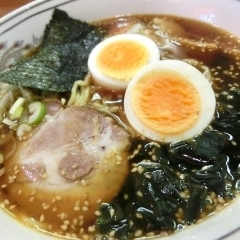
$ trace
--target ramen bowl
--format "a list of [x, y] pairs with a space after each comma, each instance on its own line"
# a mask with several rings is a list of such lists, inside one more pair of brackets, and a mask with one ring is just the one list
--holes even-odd
[[[200, 21], [212, 25], [217, 28], [222, 29], [237, 37], [240, 37], [240, 30], [238, 23], [240, 20], [240, 2], [236, 0], [197, 0], [195, 1], [187, 0], [117, 0], [113, 1], [109, 0], [39, 0], [26, 5], [7, 15], [0, 19], [0, 69], [1, 71], [12, 64], [18, 58], [41, 44], [45, 27], [49, 22], [55, 8], [66, 11], [72, 18], [83, 20], [89, 23], [115, 17], [138, 15], [156, 15], [177, 16]], [[168, 236], [155, 236], [154, 239], [161, 239], [168, 240], [183, 239], [187, 240], [192, 239], [198, 240], [203, 239], [211, 240], [220, 239], [236, 239], [240, 237], [240, 225], [239, 221], [240, 203], [237, 196], [234, 201], [230, 203], [222, 210], [205, 217], [203, 221], [191, 225], [182, 230], [177, 230]], [[62, 237], [53, 233], [51, 234], [47, 233], [38, 226], [38, 223], [32, 224], [33, 220], [25, 216], [18, 219], [3, 207], [9, 203], [6, 201], [1, 202], [0, 216], [1, 220], [0, 229], [0, 237], [7, 240], [24, 239], [46, 240], [51, 239], [79, 239], [72, 236]], [[27, 225], [34, 225], [30, 227]]]

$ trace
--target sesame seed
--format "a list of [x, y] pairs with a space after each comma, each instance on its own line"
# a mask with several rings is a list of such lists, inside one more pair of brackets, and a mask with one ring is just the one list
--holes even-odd
[[82, 235], [83, 239], [84, 240], [89, 240], [90, 238], [88, 234], [84, 234]]
[[34, 202], [35, 198], [33, 195], [29, 200], [30, 202]]
[[109, 236], [112, 237], [114, 237], [116, 233], [116, 232], [117, 231], [113, 230], [109, 232]]
[[116, 157], [118, 161], [121, 161], [122, 159], [122, 157], [118, 155]]
[[74, 206], [74, 211], [79, 211], [80, 209], [80, 207], [78, 206]]
[[84, 230], [82, 227], [79, 231], [80, 234], [83, 234]]
[[179, 178], [182, 180], [186, 177], [185, 176], [184, 174], [180, 174]]
[[79, 226], [83, 226], [84, 222], [85, 221], [81, 220], [80, 219]]
[[154, 161], [158, 160], [157, 159], [156, 155], [152, 155], [152, 160]]
[[93, 226], [89, 226], [88, 228], [88, 232], [92, 232], [90, 233], [95, 232], [96, 228]]
[[147, 173], [145, 173], [144, 176], [149, 179], [151, 179], [151, 174]]
[[2, 189], [7, 187], [7, 184], [4, 184], [2, 185], [1, 186]]
[[42, 222], [46, 219], [45, 218], [43, 214], [41, 214], [39, 221]]
[[134, 234], [135, 237], [141, 237], [143, 233], [142, 230], [138, 229], [140, 230], [137, 230]]
[[183, 215], [183, 209], [181, 208], [179, 208], [178, 213], [181, 215]]
[[140, 144], [138, 144], [137, 148], [138, 150], [142, 149], [142, 145]]
[[47, 210], [50, 206], [46, 204], [43, 205], [43, 210]]
[[129, 226], [132, 227], [134, 225], [133, 221], [130, 220], [129, 222]]
[[30, 195], [32, 196], [36, 194], [36, 190], [33, 190]]
[[96, 211], [93, 213], [97, 216], [100, 216], [101, 215], [100, 211]]
[[128, 194], [124, 194], [124, 200], [127, 200], [129, 198]]
[[55, 198], [57, 201], [61, 201], [62, 200], [61, 196], [57, 195]]
[[42, 179], [46, 179], [47, 178], [47, 174], [46, 173], [41, 176]]
[[162, 231], [161, 234], [162, 237], [170, 235], [165, 231]]
[[62, 219], [66, 218], [66, 216], [67, 214], [63, 212], [62, 213], [58, 215], [61, 220], [64, 220]]
[[143, 215], [140, 213], [136, 213], [136, 217], [140, 219], [143, 219]]
[[75, 217], [73, 220], [74, 221], [72, 221], [75, 226], [77, 225], [78, 221]]
[[62, 229], [60, 230], [66, 231], [68, 227], [68, 226], [64, 224], [63, 225], [62, 224], [60, 228]]
[[137, 196], [139, 197], [143, 197], [143, 193], [141, 191], [137, 191]]
[[14, 181], [14, 180], [11, 176], [10, 179], [9, 178], [8, 183], [13, 183]]
[[72, 180], [76, 180], [77, 178], [77, 176], [75, 172], [72, 176]]
[[72, 169], [76, 169], [78, 166], [78, 164], [73, 164], [72, 167]]
[[82, 180], [80, 181], [81, 185], [86, 186], [86, 181], [84, 180]]
[[136, 156], [132, 155], [129, 155], [128, 160], [129, 158], [129, 160], [134, 158]]
[[77, 235], [74, 233], [72, 233], [71, 236], [71, 238], [75, 238], [73, 239], [77, 238]]
[[83, 211], [88, 211], [88, 207], [84, 206], [82, 208]]
[[131, 172], [137, 172], [138, 169], [135, 167], [131, 169]]
[[153, 151], [149, 151], [148, 154], [150, 156], [152, 156], [154, 154]]
[[76, 226], [72, 224], [70, 225], [71, 229], [76, 230]]
[[15, 209], [16, 207], [16, 205], [12, 205], [8, 208], [11, 210]]
[[80, 206], [80, 201], [78, 199], [75, 203], [75, 206]]
[[144, 170], [142, 166], [138, 166], [137, 169], [137, 171], [141, 174]]
[[155, 233], [153, 232], [149, 232], [145, 235], [148, 237], [152, 237], [155, 236]]
[[218, 202], [219, 203], [223, 205], [225, 204], [225, 200], [221, 197], [219, 197], [217, 198]]
[[5, 172], [5, 168], [1, 168], [0, 171], [0, 176], [4, 176], [3, 175]]
[[111, 208], [109, 212], [110, 212], [110, 216], [113, 217], [115, 212], [115, 210]]
[[216, 211], [218, 211], [222, 210], [224, 206], [222, 205], [217, 205], [216, 207]]
[[62, 222], [66, 225], [69, 225], [70, 224], [69, 220], [64, 220], [64, 222]]

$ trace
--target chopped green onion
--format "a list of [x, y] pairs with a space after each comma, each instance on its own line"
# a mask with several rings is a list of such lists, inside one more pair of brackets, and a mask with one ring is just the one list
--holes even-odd
[[15, 122], [7, 118], [4, 118], [2, 122], [9, 126], [10, 129], [15, 129], [16, 128], [18, 124]]
[[15, 111], [12, 115], [11, 113], [11, 119], [19, 119], [21, 116], [24, 108], [22, 107], [24, 106], [19, 106]]
[[9, 111], [9, 112], [11, 115], [15, 115], [15, 112], [18, 111], [19, 111], [19, 107], [22, 107], [23, 103], [24, 105], [25, 99], [21, 97], [19, 97], [12, 106]]
[[46, 107], [43, 103], [39, 101], [36, 101], [31, 103], [28, 105], [28, 109], [30, 116], [29, 114], [28, 123], [30, 125], [36, 125], [36, 124], [40, 123], [46, 114]]
[[18, 137], [23, 137], [24, 136], [26, 132], [31, 131], [32, 127], [30, 125], [23, 123], [24, 124], [20, 124], [18, 127], [16, 132]]

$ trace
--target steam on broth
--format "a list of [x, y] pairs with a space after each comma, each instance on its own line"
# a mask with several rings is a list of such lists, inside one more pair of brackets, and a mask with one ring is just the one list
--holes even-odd
[[[216, 107], [213, 119], [207, 128], [193, 138], [167, 143], [150, 140], [135, 131], [126, 118], [123, 104], [125, 91], [121, 89], [112, 91], [95, 84], [89, 72], [83, 80], [76, 79], [71, 90], [57, 93], [1, 83], [1, 112], [0, 165], [1, 206], [9, 211], [19, 219], [52, 234], [85, 239], [102, 236], [107, 238], [126, 239], [145, 236], [167, 235], [186, 226], [200, 221], [210, 214], [217, 212], [234, 199], [238, 195], [240, 177], [239, 166], [239, 110], [238, 103], [240, 99], [239, 76], [239, 52], [240, 46], [239, 39], [220, 29], [197, 21], [174, 16], [136, 15], [109, 19], [94, 23], [92, 26], [105, 38], [124, 33], [141, 34], [153, 40], [157, 45], [160, 52], [160, 60], [172, 59], [181, 60], [197, 68], [208, 80], [214, 91], [216, 99]], [[37, 101], [37, 108], [33, 110], [40, 122], [28, 125], [29, 105]], [[18, 99], [25, 99], [17, 107], [20, 112], [19, 117], [11, 119], [9, 112]], [[46, 108], [42, 113], [38, 106], [40, 102]], [[101, 38], [94, 38], [97, 44]]]

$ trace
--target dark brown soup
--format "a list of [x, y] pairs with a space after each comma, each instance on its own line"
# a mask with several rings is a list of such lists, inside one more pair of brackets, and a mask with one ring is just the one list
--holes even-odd
[[[230, 203], [238, 194], [240, 183], [240, 150], [238, 146], [240, 142], [240, 103], [239, 68], [240, 46], [239, 39], [220, 29], [201, 22], [174, 16], [144, 16], [138, 15], [109, 19], [93, 24], [104, 38], [123, 33], [138, 33], [151, 38], [159, 47], [161, 60], [174, 59], [185, 61], [200, 70], [210, 82], [215, 93], [217, 104], [214, 117], [210, 125], [199, 134], [191, 139], [164, 144], [147, 139], [135, 132], [126, 119], [123, 106], [124, 91], [110, 91], [93, 84], [89, 75], [82, 81], [75, 82], [72, 92], [58, 93], [26, 88], [20, 90], [16, 87], [8, 90], [13, 92], [13, 100], [6, 104], [2, 117], [9, 117], [9, 109], [20, 96], [24, 99], [22, 116], [13, 121], [16, 125], [12, 126], [3, 121], [1, 125], [0, 148], [0, 196], [1, 206], [18, 218], [33, 227], [42, 229], [50, 233], [78, 239], [89, 239], [93, 237], [101, 239], [131, 239], [144, 236], [166, 235], [202, 220], [211, 213], [216, 213]], [[46, 111], [40, 122], [29, 127], [25, 126], [26, 108], [34, 101], [43, 103]], [[3, 98], [7, 93], [2, 86]], [[108, 139], [108, 126], [112, 134]], [[94, 136], [87, 132], [97, 132]]]

